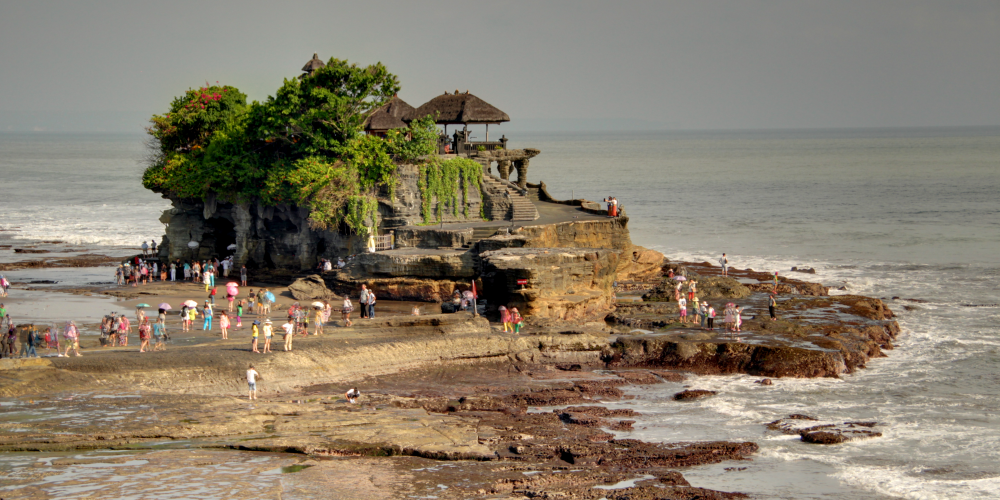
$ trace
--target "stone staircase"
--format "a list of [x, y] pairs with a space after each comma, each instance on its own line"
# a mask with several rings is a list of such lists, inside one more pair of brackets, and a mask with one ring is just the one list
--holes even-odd
[[508, 186], [504, 181], [491, 175], [483, 175], [483, 189], [501, 196], [504, 191], [509, 192], [513, 211], [509, 210], [504, 207], [493, 206], [486, 215], [492, 220], [533, 221], [539, 217], [538, 211], [530, 199], [522, 194], [517, 190]]

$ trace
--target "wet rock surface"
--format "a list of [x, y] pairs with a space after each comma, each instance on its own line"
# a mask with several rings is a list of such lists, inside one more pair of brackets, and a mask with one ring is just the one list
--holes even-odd
[[691, 390], [684, 390], [673, 395], [673, 399], [677, 401], [686, 401], [700, 399], [716, 395], [717, 391], [702, 390], [695, 389]]
[[767, 424], [767, 429], [791, 435], [799, 435], [803, 442], [818, 444], [835, 444], [862, 439], [881, 437], [882, 433], [877, 428], [880, 424], [873, 421], [857, 421], [835, 422], [825, 421], [803, 414], [793, 414], [788, 417], [771, 422]]

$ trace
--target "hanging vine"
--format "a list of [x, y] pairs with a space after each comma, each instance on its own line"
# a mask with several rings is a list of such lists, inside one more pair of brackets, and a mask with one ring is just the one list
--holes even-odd
[[444, 210], [450, 210], [454, 216], [458, 217], [460, 191], [463, 217], [468, 218], [470, 202], [468, 192], [470, 184], [476, 188], [481, 193], [481, 186], [483, 171], [482, 165], [472, 160], [465, 158], [455, 158], [443, 161], [435, 157], [424, 164], [420, 166], [420, 175], [418, 183], [421, 194], [421, 214], [425, 224], [434, 220], [440, 223]]

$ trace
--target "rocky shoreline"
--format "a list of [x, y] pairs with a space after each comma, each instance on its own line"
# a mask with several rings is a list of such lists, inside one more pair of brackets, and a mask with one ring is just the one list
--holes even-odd
[[[334, 327], [325, 336], [297, 339], [294, 350], [262, 357], [247, 351], [244, 340], [212, 340], [157, 353], [137, 354], [134, 348], [88, 349], [83, 357], [0, 361], [0, 395], [8, 402], [0, 422], [0, 451], [15, 452], [103, 449], [154, 450], [178, 442], [195, 448], [302, 454], [309, 457], [311, 474], [346, 464], [329, 462], [333, 456], [356, 461], [358, 467], [369, 467], [372, 458], [480, 463], [451, 478], [438, 498], [738, 498], [745, 495], [691, 487], [678, 469], [696, 465], [751, 459], [758, 446], [750, 442], [649, 443], [627, 438], [637, 416], [632, 410], [609, 410], [604, 404], [625, 399], [624, 386], [683, 382], [688, 374], [744, 373], [769, 377], [837, 377], [861, 368], [890, 348], [899, 328], [882, 300], [856, 296], [829, 296], [823, 286], [785, 279], [777, 323], [760, 316], [744, 321], [747, 331], [737, 337], [699, 330], [674, 321], [676, 306], [667, 294], [642, 289], [648, 300], [633, 304], [621, 301], [608, 322], [584, 323], [536, 318], [520, 336], [501, 332], [496, 325], [466, 313], [384, 317], [356, 322], [355, 328]], [[756, 310], [766, 292], [750, 281], [764, 282], [752, 271], [731, 271], [731, 278], [712, 278], [712, 268], [693, 263], [669, 263], [663, 271], [681, 268], [702, 275], [704, 301], [736, 300]], [[857, 422], [826, 423], [802, 420], [810, 425], [771, 424], [781, 432], [800, 433], [804, 441], [827, 444], [881, 435]], [[250, 362], [263, 374], [263, 399], [247, 402], [243, 372]], [[341, 397], [346, 386], [364, 387], [361, 405], [350, 405]], [[421, 492], [396, 481], [379, 492], [387, 497]], [[713, 394], [689, 386], [675, 397], [676, 404]], [[140, 295], [123, 288], [125, 300], [156, 300], [153, 287]], [[128, 414], [127, 425], [117, 425], [112, 415]], [[652, 331], [636, 332], [635, 325], [652, 326]]]

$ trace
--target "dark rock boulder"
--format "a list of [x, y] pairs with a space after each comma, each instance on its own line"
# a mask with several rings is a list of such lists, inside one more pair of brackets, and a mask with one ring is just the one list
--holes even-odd
[[788, 417], [771, 422], [766, 425], [768, 429], [791, 435], [798, 434], [803, 442], [815, 444], [836, 444], [855, 440], [882, 436], [882, 433], [873, 429], [879, 424], [875, 422], [859, 422], [855, 421], [841, 422], [828, 422], [824, 423], [813, 417], [800, 414], [793, 414]]
[[678, 393], [674, 394], [673, 399], [679, 401], [683, 401], [699, 399], [715, 395], [718, 393], [716, 391], [702, 390], [685, 390]]
[[296, 280], [288, 287], [289, 291], [294, 298], [299, 301], [332, 299], [337, 297], [326, 287], [325, 282], [321, 276], [317, 275], [311, 275]]

